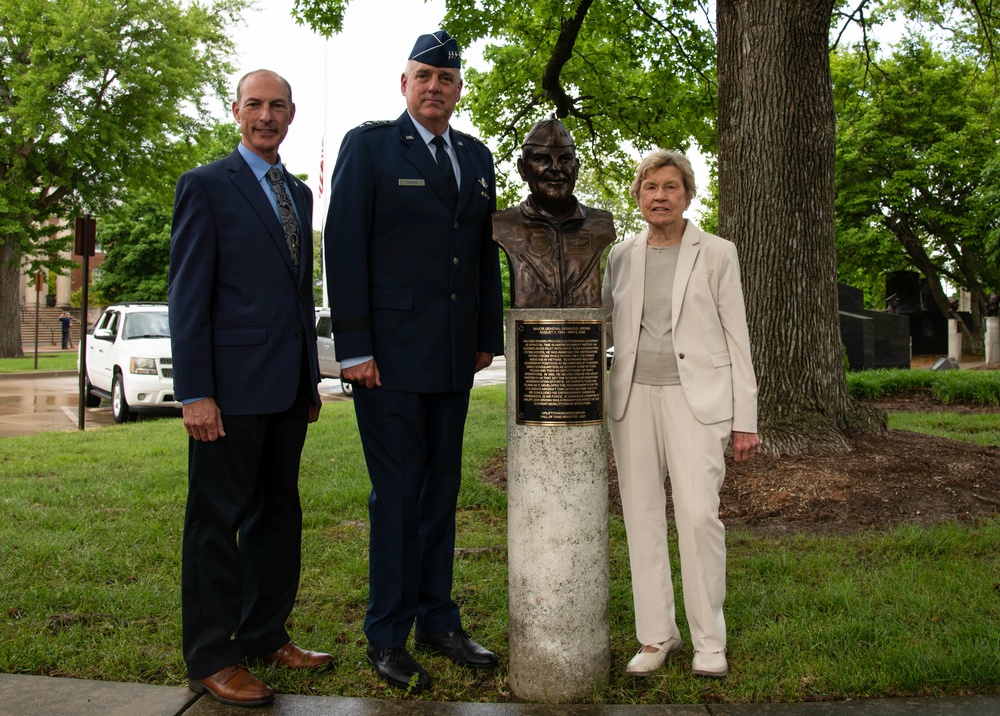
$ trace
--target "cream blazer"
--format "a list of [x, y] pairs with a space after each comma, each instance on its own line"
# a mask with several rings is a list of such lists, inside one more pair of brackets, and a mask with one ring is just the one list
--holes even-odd
[[[683, 392], [695, 417], [705, 425], [733, 419], [732, 431], [757, 433], [757, 384], [751, 360], [750, 343], [736, 247], [730, 242], [701, 230], [689, 219], [681, 241], [672, 294], [672, 319], [673, 343]], [[609, 415], [614, 421], [622, 418], [630, 395], [643, 305], [648, 230], [613, 246], [608, 258], [602, 294], [607, 344], [616, 348], [609, 378]]]

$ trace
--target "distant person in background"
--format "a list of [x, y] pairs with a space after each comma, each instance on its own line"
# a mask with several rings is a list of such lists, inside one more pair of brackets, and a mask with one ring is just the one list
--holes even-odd
[[68, 311], [64, 311], [60, 317], [62, 345], [62, 349], [67, 349], [73, 347], [71, 339], [71, 325], [75, 322], [71, 315]]
[[724, 525], [719, 518], [719, 495], [725, 475], [724, 450], [731, 441], [735, 461], [747, 460], [758, 450], [756, 386], [736, 249], [732, 243], [703, 231], [683, 216], [695, 195], [694, 175], [689, 161], [681, 154], [658, 149], [642, 160], [630, 190], [649, 228], [611, 248], [602, 295], [608, 341], [616, 350], [609, 377], [609, 418], [629, 548], [639, 651], [625, 669], [633, 676], [649, 676], [684, 645], [676, 620], [667, 542], [664, 479], [669, 477], [680, 556], [685, 609], [694, 650], [692, 674], [723, 678], [728, 672], [724, 615], [726, 554]]
[[185, 173], [177, 183], [172, 227], [168, 292], [175, 395], [183, 404], [183, 424], [189, 436], [188, 487], [182, 550], [182, 638], [191, 689], [234, 706], [259, 706], [273, 701], [274, 692], [246, 668], [257, 661], [299, 670], [326, 667], [332, 655], [303, 650], [291, 642], [286, 626], [299, 585], [302, 517], [298, 488], [300, 456], [309, 423], [319, 419], [319, 372], [312, 286], [312, 196], [309, 188], [283, 168], [277, 151], [296, 113], [287, 81], [271, 71], [257, 70], [241, 78], [231, 112], [241, 128], [241, 143], [228, 157]]

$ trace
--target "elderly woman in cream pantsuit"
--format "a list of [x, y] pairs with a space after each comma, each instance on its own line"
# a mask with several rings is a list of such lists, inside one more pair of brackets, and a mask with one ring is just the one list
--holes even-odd
[[692, 674], [723, 678], [728, 672], [724, 615], [726, 551], [724, 527], [719, 517], [719, 495], [725, 475], [724, 450], [731, 441], [735, 461], [747, 460], [758, 449], [756, 387], [736, 249], [733, 243], [704, 232], [683, 216], [696, 192], [691, 163], [681, 154], [658, 149], [640, 162], [631, 191], [649, 227], [645, 231], [614, 246], [608, 258], [603, 293], [607, 338], [616, 351], [609, 378], [609, 417], [628, 540], [638, 640], [642, 646], [625, 671], [638, 677], [651, 674], [684, 645], [677, 623], [668, 552], [664, 479], [669, 476], [680, 556], [685, 609], [694, 651]]

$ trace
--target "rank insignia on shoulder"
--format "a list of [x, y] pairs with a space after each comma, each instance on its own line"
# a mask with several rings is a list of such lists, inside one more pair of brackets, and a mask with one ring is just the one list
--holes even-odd
[[461, 138], [468, 139], [477, 144], [481, 145], [485, 147], [486, 146], [484, 142], [476, 137], [467, 133], [456, 130], [455, 133], [459, 135]]
[[395, 124], [396, 120], [369, 120], [357, 125], [361, 128], [368, 128], [380, 126], [387, 126]]

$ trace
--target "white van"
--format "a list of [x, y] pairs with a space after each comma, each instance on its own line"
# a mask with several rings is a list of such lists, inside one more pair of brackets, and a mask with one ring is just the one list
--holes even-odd
[[[336, 357], [334, 338], [332, 332], [332, 322], [329, 308], [317, 308], [316, 313], [317, 344], [320, 372], [321, 377], [341, 379], [341, 369]], [[353, 386], [349, 383], [341, 380], [341, 385], [345, 396], [351, 397], [353, 393]]]

